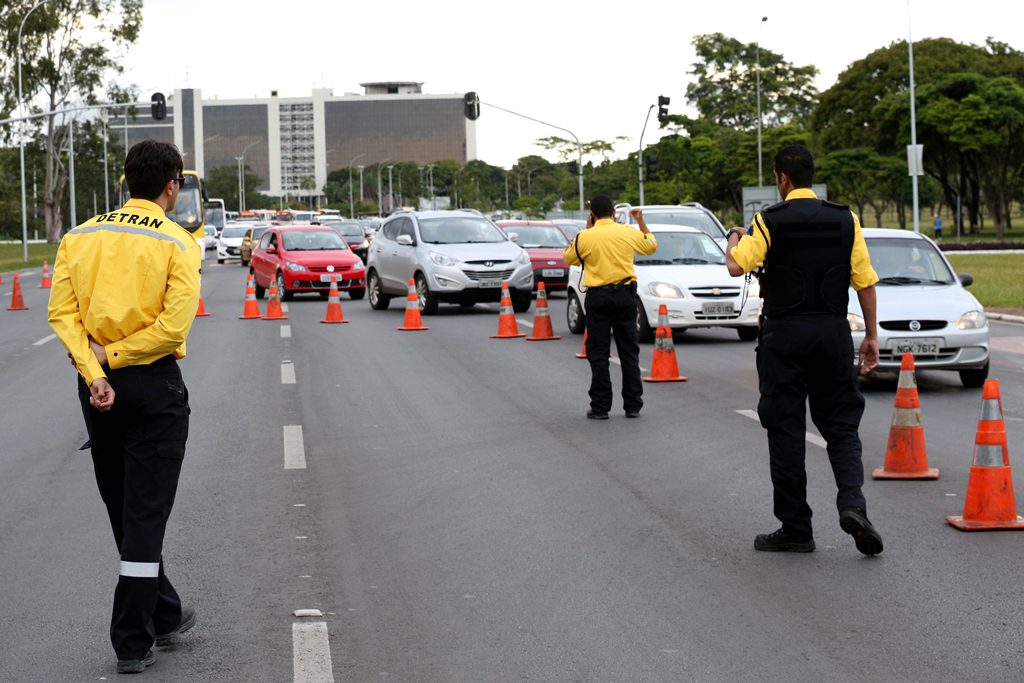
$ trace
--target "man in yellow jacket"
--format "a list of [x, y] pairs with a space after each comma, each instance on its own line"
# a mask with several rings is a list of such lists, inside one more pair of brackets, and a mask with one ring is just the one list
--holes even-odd
[[182, 183], [183, 158], [173, 145], [148, 139], [133, 146], [127, 155], [123, 171], [132, 197], [121, 209], [96, 216], [64, 235], [55, 262], [49, 306], [49, 323], [66, 348], [79, 375], [79, 395], [90, 442], [97, 483], [107, 510], [121, 559], [110, 630], [120, 673], [139, 673], [155, 661], [151, 646], [165, 644], [195, 624], [195, 610], [182, 607], [180, 598], [163, 571], [162, 543], [184, 456], [189, 420], [188, 393], [176, 360], [185, 357], [185, 342], [198, 308], [201, 253], [194, 237], [165, 216], [173, 209]]
[[623, 405], [626, 417], [637, 418], [643, 405], [643, 390], [639, 365], [639, 347], [637, 323], [637, 302], [634, 254], [652, 255], [657, 249], [656, 240], [647, 228], [640, 209], [632, 209], [631, 214], [637, 222], [639, 229], [614, 222], [614, 203], [608, 196], [600, 195], [591, 199], [591, 212], [585, 229], [578, 233], [563, 255], [564, 262], [583, 265], [583, 284], [586, 288], [585, 303], [587, 341], [585, 350], [593, 374], [589, 393], [591, 404], [587, 418], [605, 420], [612, 405], [612, 388], [609, 369], [609, 356], [612, 333], [614, 335], [622, 369], [622, 387]]

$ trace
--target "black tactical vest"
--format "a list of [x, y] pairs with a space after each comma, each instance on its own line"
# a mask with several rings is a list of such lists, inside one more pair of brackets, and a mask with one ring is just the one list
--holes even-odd
[[764, 210], [761, 214], [771, 240], [761, 278], [761, 290], [764, 300], [763, 313], [768, 319], [794, 315], [815, 314], [847, 315], [851, 271], [850, 260], [854, 237], [854, 219], [848, 207], [819, 199], [797, 199], [776, 204]]

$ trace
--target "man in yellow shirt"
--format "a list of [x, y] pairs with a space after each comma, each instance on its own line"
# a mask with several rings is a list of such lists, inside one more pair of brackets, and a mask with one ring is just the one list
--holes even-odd
[[758, 412], [763, 427], [767, 430], [775, 515], [783, 525], [775, 532], [756, 536], [753, 547], [762, 551], [812, 552], [815, 548], [811, 524], [812, 512], [806, 501], [805, 440], [806, 405], [809, 398], [812, 419], [824, 438], [838, 489], [837, 504], [841, 529], [853, 536], [858, 550], [868, 556], [883, 552], [882, 538], [867, 519], [863, 486], [862, 450], [858, 430], [865, 403], [859, 387], [847, 314], [849, 286], [857, 290], [867, 331], [860, 349], [860, 371], [865, 374], [878, 364], [875, 285], [877, 281], [857, 217], [845, 206], [817, 199], [811, 188], [814, 172], [812, 155], [804, 146], [792, 145], [776, 154], [774, 169], [780, 195], [786, 199], [757, 214], [747, 235], [739, 228], [729, 232], [726, 255], [728, 271], [735, 276], [764, 265], [761, 281], [764, 322], [760, 331], [757, 352], [760, 397]]
[[125, 157], [124, 172], [132, 198], [121, 209], [92, 218], [64, 235], [55, 260], [48, 319], [79, 373], [79, 395], [90, 442], [97, 483], [108, 514], [121, 559], [110, 630], [120, 673], [139, 673], [155, 661], [150, 647], [163, 644], [195, 625], [195, 610], [183, 608], [179, 597], [163, 570], [162, 543], [184, 456], [189, 420], [188, 393], [176, 360], [185, 357], [185, 341], [197, 313], [201, 255], [195, 238], [165, 216], [173, 209], [182, 183], [183, 159], [174, 145], [148, 140], [134, 145]]
[[656, 252], [657, 244], [645, 223], [640, 209], [632, 209], [631, 214], [637, 222], [639, 229], [614, 222], [614, 203], [609, 197], [602, 195], [593, 198], [586, 228], [578, 234], [563, 254], [564, 262], [583, 265], [583, 283], [585, 287], [586, 353], [593, 374], [589, 393], [591, 406], [586, 417], [593, 419], [607, 419], [612, 403], [612, 388], [609, 369], [610, 335], [614, 334], [622, 370], [622, 395], [626, 417], [637, 418], [643, 405], [638, 343], [636, 279], [633, 258], [636, 253], [647, 255]]

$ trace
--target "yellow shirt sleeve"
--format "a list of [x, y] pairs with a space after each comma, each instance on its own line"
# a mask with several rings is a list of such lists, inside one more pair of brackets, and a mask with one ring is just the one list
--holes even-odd
[[851, 285], [857, 292], [877, 283], [880, 279], [870, 263], [870, 257], [857, 215], [852, 213], [854, 220], [854, 241], [851, 253]]
[[194, 240], [185, 242], [191, 246], [184, 251], [176, 250], [170, 264], [166, 290], [163, 301], [163, 308], [153, 323], [124, 338], [105, 347], [110, 368], [115, 369], [134, 364], [146, 364], [173, 353], [184, 344], [195, 318], [198, 307], [200, 288], [199, 284], [200, 254]]
[[743, 236], [732, 250], [731, 255], [744, 272], [750, 272], [762, 264], [766, 258], [770, 242], [770, 234], [759, 212], [753, 217], [751, 234]]
[[653, 233], [645, 233], [637, 232], [637, 239], [634, 248], [637, 253], [644, 255], [650, 255], [655, 253], [657, 249], [657, 242]]
[[566, 264], [573, 265], [581, 264], [577, 255], [577, 251], [576, 247], [578, 238], [582, 231], [572, 238], [573, 239], [563, 253], [563, 260]]
[[48, 308], [48, 321], [58, 338], [71, 354], [76, 368], [88, 385], [98, 378], [107, 377], [90, 346], [88, 334], [83, 323], [70, 275], [67, 252], [67, 241], [61, 240], [54, 265]]

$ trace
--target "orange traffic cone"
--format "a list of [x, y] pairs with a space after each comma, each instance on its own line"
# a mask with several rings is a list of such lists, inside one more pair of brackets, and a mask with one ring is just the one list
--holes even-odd
[[270, 286], [269, 297], [266, 313], [261, 319], [268, 320], [284, 320], [289, 318], [283, 314], [276, 280], [272, 280]]
[[321, 320], [320, 323], [333, 324], [348, 323], [349, 321], [344, 319], [336, 279], [332, 277], [325, 319]]
[[585, 329], [584, 331], [582, 348], [580, 352], [575, 354], [575, 358], [587, 359], [587, 351], [586, 347], [587, 337], [587, 333]]
[[530, 341], [555, 340], [562, 338], [554, 335], [549, 311], [545, 285], [544, 282], [539, 282], [538, 286], [535, 317], [533, 331], [533, 335], [525, 338]]
[[902, 363], [894, 405], [894, 411], [887, 446], [884, 467], [873, 470], [873, 479], [939, 479], [939, 469], [928, 467], [924, 430], [921, 421], [921, 412], [914, 368], [914, 356], [910, 353], [905, 353], [902, 358]]
[[196, 317], [206, 317], [211, 315], [205, 308], [203, 299], [200, 294], [198, 308], [197, 312]]
[[1013, 485], [998, 380], [986, 380], [983, 390], [983, 404], [976, 434], [973, 462], [971, 467], [963, 515], [947, 517], [946, 521], [957, 528], [966, 531], [1004, 529], [1024, 529], [1024, 519], [1016, 514]]
[[257, 300], [256, 300], [253, 276], [250, 274], [247, 279], [246, 292], [243, 315], [239, 316], [240, 319], [260, 319], [261, 317]]
[[525, 337], [526, 335], [519, 332], [512, 306], [511, 298], [507, 281], [503, 281], [502, 286], [498, 331], [498, 335], [492, 335], [491, 338], [512, 338]]
[[395, 329], [406, 331], [414, 331], [429, 330], [430, 328], [423, 325], [419, 305], [418, 296], [415, 285], [415, 279], [409, 278], [408, 290], [405, 314], [403, 325]]
[[677, 362], [672, 337], [672, 332], [668, 322], [667, 305], [661, 304], [659, 308], [659, 317], [652, 363], [651, 376], [643, 377], [643, 381], [652, 382], [670, 382], [687, 381], [686, 377], [679, 374]]
[[24, 305], [20, 281], [19, 273], [15, 272], [13, 275], [13, 285], [11, 305], [7, 309], [13, 311], [22, 310], [28, 310], [28, 308]]
[[40, 288], [51, 288], [51, 278], [48, 267], [47, 261], [44, 261], [42, 275], [41, 279]]

